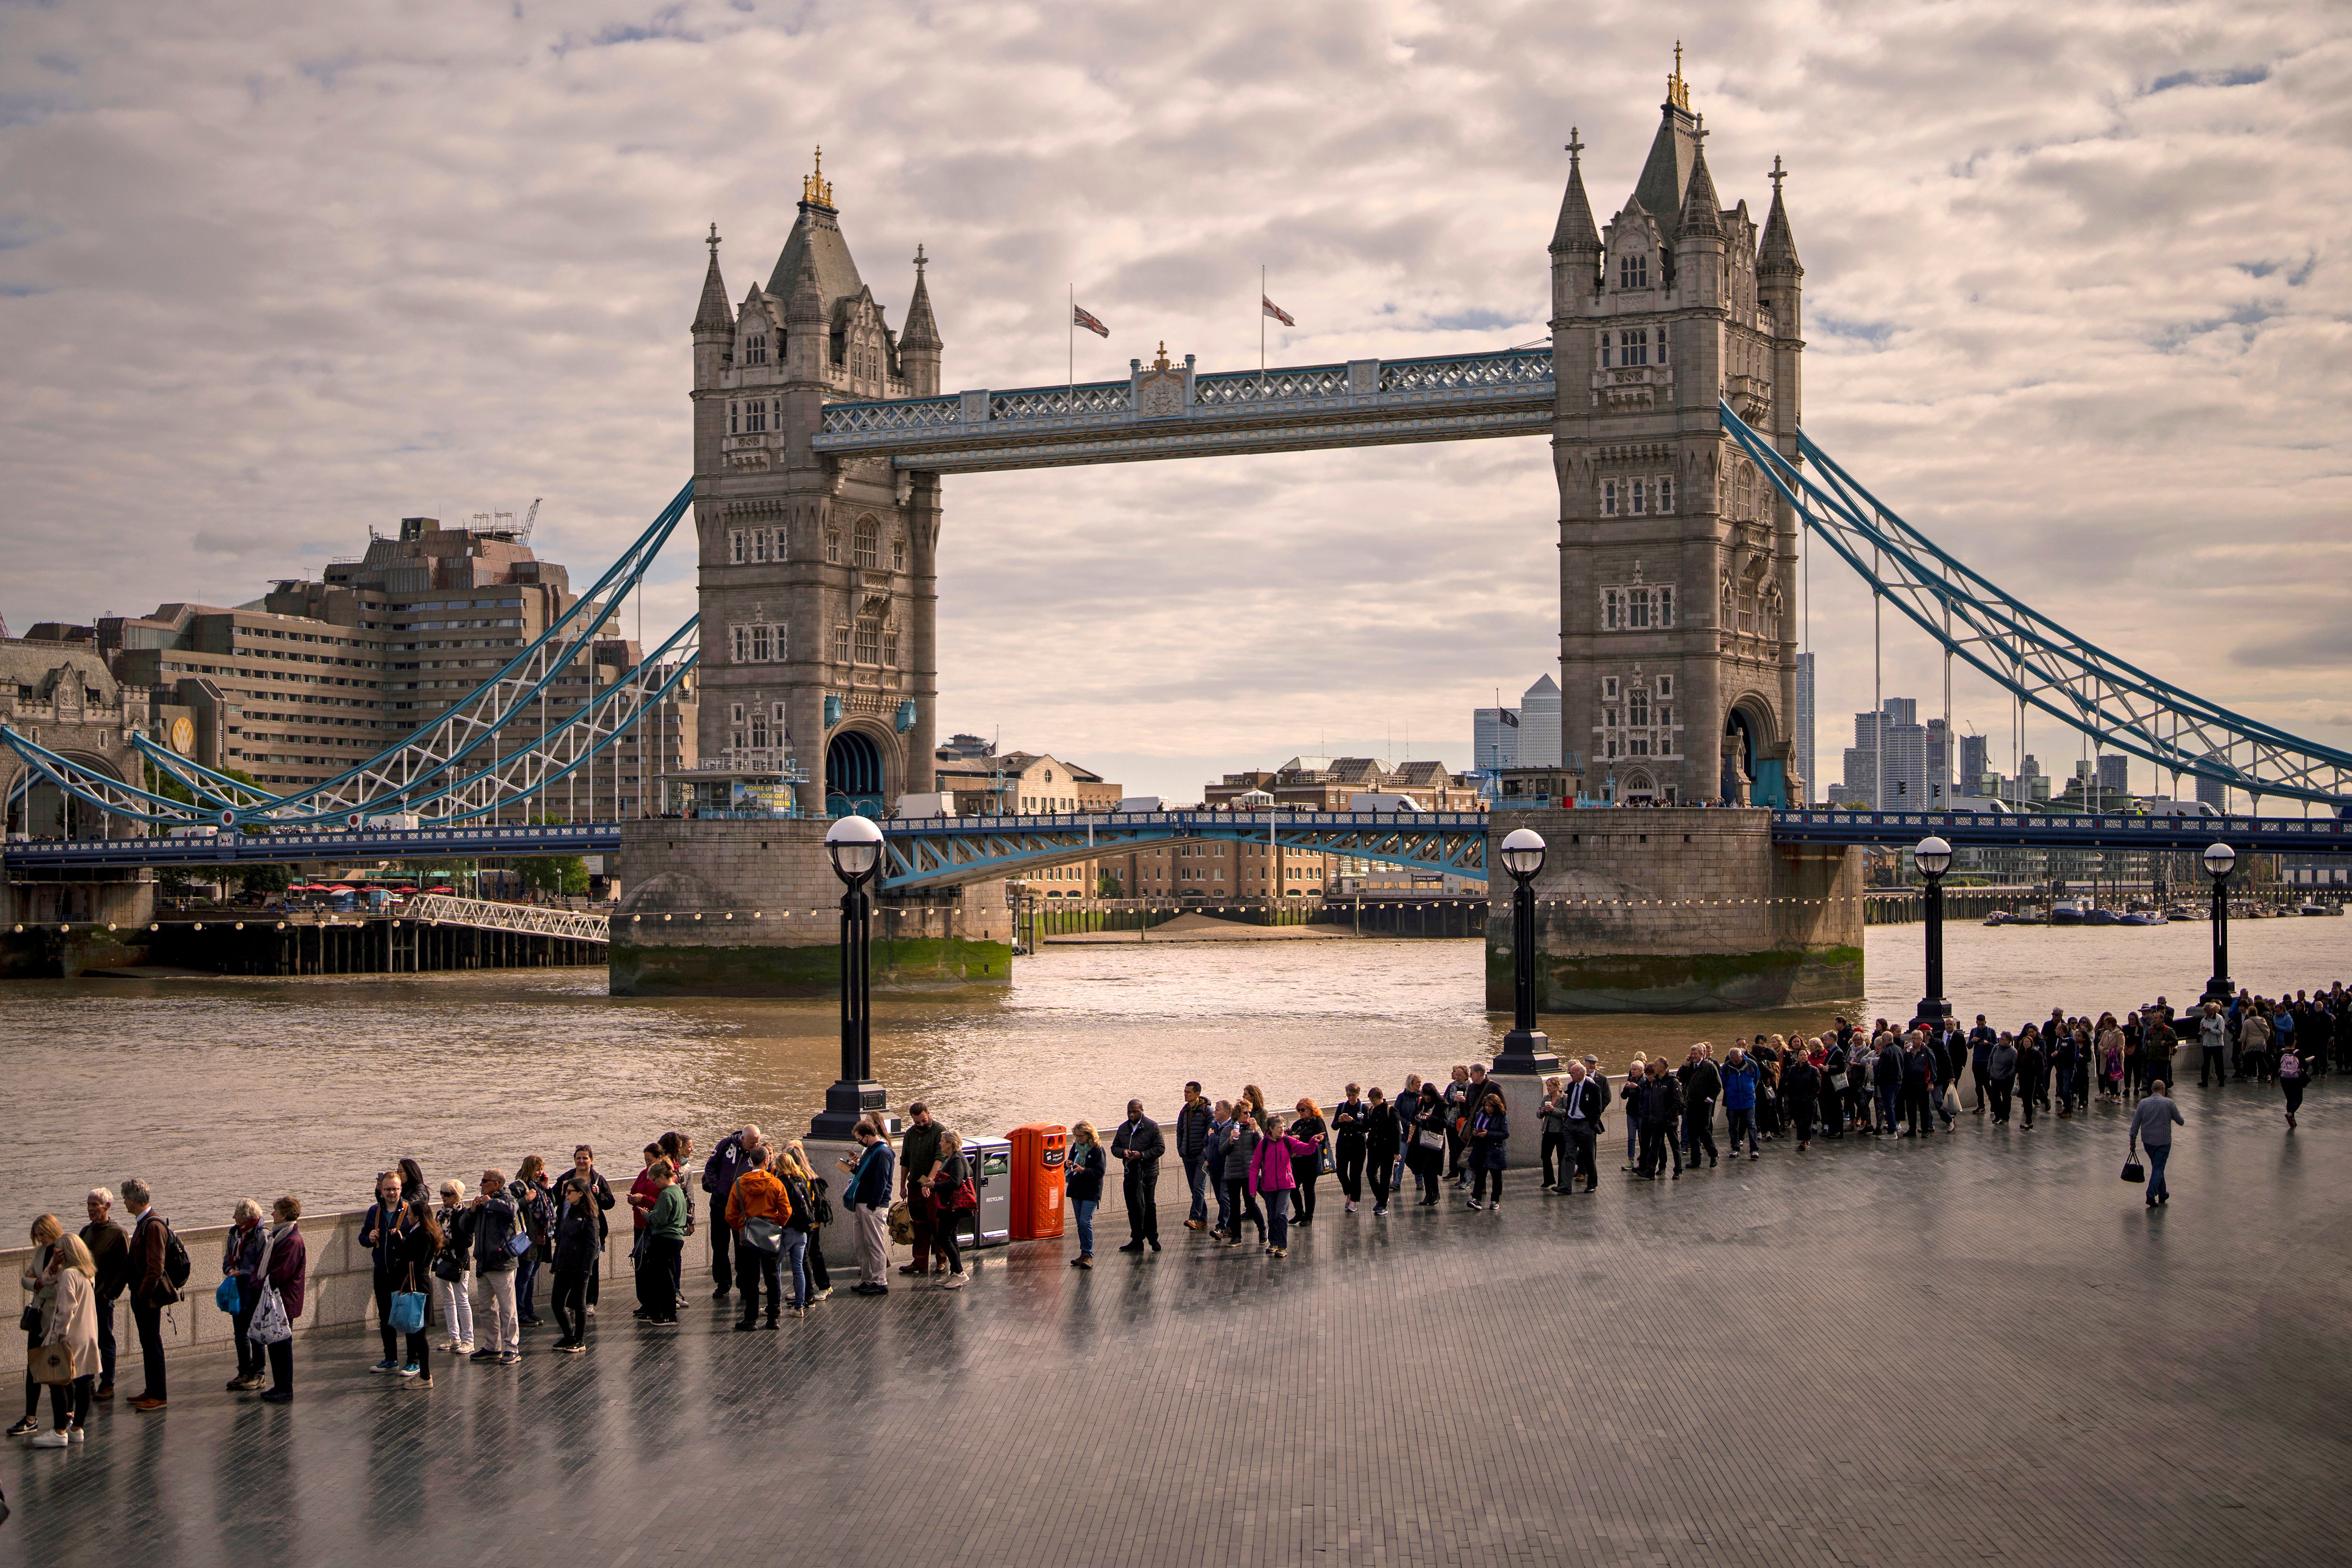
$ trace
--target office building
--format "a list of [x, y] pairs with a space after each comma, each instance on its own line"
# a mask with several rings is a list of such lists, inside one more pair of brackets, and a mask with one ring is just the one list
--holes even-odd
[[1519, 710], [1517, 751], [1512, 766], [1559, 766], [1562, 761], [1561, 696], [1559, 686], [1547, 674], [1525, 690]]
[[1491, 772], [1517, 765], [1522, 719], [1519, 709], [1505, 707], [1474, 709], [1473, 770]]
[[1797, 804], [1812, 804], [1820, 788], [1815, 780], [1816, 716], [1815, 655], [1809, 651], [1797, 655], [1793, 706], [1794, 717], [1792, 760], [1800, 776]]

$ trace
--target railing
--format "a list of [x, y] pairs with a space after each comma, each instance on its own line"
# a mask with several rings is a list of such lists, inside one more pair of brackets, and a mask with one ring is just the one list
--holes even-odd
[[442, 895], [426, 895], [409, 900], [400, 910], [401, 917], [433, 923], [464, 925], [482, 929], [519, 932], [598, 942], [609, 942], [610, 916]]

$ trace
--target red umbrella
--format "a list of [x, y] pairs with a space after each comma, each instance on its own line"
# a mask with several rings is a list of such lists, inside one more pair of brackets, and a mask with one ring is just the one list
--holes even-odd
[[403, 884], [394, 890], [404, 892], [413, 892], [418, 890], [414, 884]]
[[425, 890], [431, 893], [437, 894], [452, 893], [455, 889], [446, 885], [437, 885]]

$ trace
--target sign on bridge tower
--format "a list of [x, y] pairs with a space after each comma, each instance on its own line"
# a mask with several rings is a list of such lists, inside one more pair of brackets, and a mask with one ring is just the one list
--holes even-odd
[[936, 473], [894, 469], [889, 457], [819, 453], [811, 447], [827, 403], [937, 395], [941, 346], [919, 249], [905, 330], [894, 332], [852, 258], [820, 156], [772, 275], [730, 306], [719, 268], [716, 226], [699, 306], [693, 323], [694, 502], [698, 541], [702, 690], [699, 754], [745, 771], [803, 769], [802, 810], [885, 809], [899, 794], [932, 786], [937, 665], [934, 618], [940, 495]]
[[1722, 208], [1706, 162], [1703, 117], [1694, 113], [1677, 57], [1655, 137], [1633, 192], [1604, 230], [1595, 225], [1580, 169], [1584, 142], [1571, 132], [1571, 172], [1550, 248], [1557, 415], [1552, 443], [1560, 493], [1562, 747], [1582, 755], [1586, 790], [1623, 802], [1785, 804], [1802, 797], [1792, 763], [1790, 719], [1795, 710], [1797, 518], [1720, 428], [1718, 395], [1790, 455], [1799, 442], [1801, 276], [1774, 170], [1772, 205], [1760, 235], [1745, 201]]

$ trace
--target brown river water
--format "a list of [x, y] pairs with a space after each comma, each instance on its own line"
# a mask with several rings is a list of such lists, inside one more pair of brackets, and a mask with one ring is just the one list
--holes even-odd
[[[747, 1121], [798, 1133], [838, 1070], [838, 1028], [833, 1002], [608, 998], [599, 969], [373, 977], [16, 982], [0, 989], [0, 1221], [15, 1235], [44, 1210], [74, 1215], [88, 1187], [145, 1176], [164, 1212], [184, 1226], [226, 1222], [236, 1198], [297, 1192], [314, 1211], [363, 1205], [375, 1170], [413, 1153], [436, 1182], [539, 1152], [559, 1166], [577, 1142], [594, 1143], [609, 1173], [634, 1174], [641, 1144], [667, 1128], [690, 1131], [700, 1148]], [[1026, 1120], [1116, 1121], [1131, 1094], [1164, 1116], [1189, 1078], [1227, 1096], [1255, 1081], [1276, 1105], [1307, 1094], [1327, 1102], [1350, 1079], [1394, 1089], [1407, 1070], [1433, 1071], [1496, 1051], [1507, 1023], [1481, 1005], [1482, 942], [1367, 939], [1359, 941], [1055, 946], [1016, 963], [1008, 990], [948, 998], [877, 998], [875, 1065], [896, 1109], [922, 1097], [966, 1132], [998, 1133]], [[2058, 1006], [2090, 1014], [2197, 996], [2210, 970], [2210, 927], [2190, 923], [2152, 928], [1948, 928], [1949, 997], [1965, 1022], [1980, 1010], [2011, 1029]], [[1612, 1071], [1632, 1055], [1764, 1031], [1818, 1030], [1849, 1005], [1749, 1015], [1547, 1017], [1555, 1050], [1595, 1053]], [[2352, 980], [2352, 919], [2302, 918], [2232, 923], [2233, 978], [2263, 994]], [[1904, 1018], [1920, 993], [1921, 927], [1869, 928], [1867, 1013]]]

